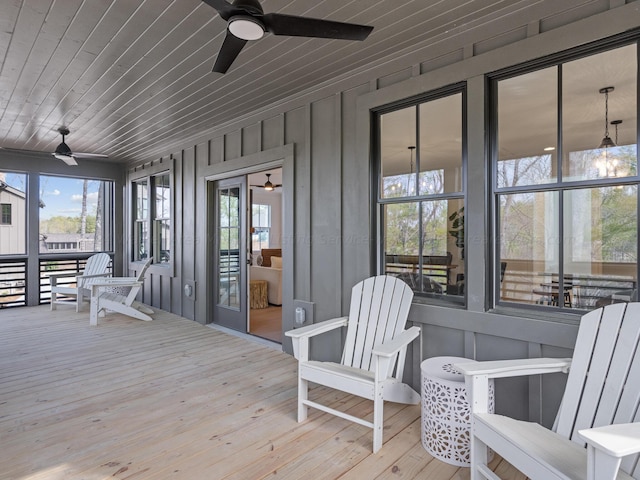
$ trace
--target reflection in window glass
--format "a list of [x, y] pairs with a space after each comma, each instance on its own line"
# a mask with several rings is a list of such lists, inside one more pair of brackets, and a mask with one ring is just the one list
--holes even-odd
[[26, 249], [26, 175], [0, 171], [0, 255], [19, 254], [26, 254]]
[[380, 131], [381, 139], [380, 143], [381, 167], [381, 177], [382, 183], [381, 196], [385, 198], [412, 196], [416, 194], [417, 169], [416, 164], [416, 106], [406, 108], [385, 114], [380, 116]]
[[594, 308], [615, 300], [636, 300], [637, 270], [637, 185], [580, 189], [567, 191], [564, 200], [564, 226], [565, 236], [564, 277], [568, 303], [577, 308]]
[[384, 272], [399, 277], [411, 286], [416, 293], [430, 296], [451, 295], [462, 295], [464, 291], [464, 215], [461, 199], [386, 204], [384, 208], [385, 242]]
[[171, 221], [170, 175], [167, 173], [153, 177], [154, 183], [154, 192], [156, 201], [155, 208], [155, 219], [153, 228], [154, 240], [153, 250], [155, 259], [157, 263], [168, 263], [171, 258], [171, 248], [170, 243], [171, 237], [170, 233]]
[[498, 221], [500, 248], [500, 259], [505, 262], [507, 270], [518, 272], [517, 276], [510, 276], [509, 282], [501, 282], [501, 296], [502, 300], [529, 303], [548, 304], [549, 296], [546, 290], [546, 285], [553, 276], [557, 277], [559, 268], [558, 235], [558, 206], [559, 196], [558, 192], [529, 192], [525, 193], [499, 195], [499, 216]]
[[497, 141], [498, 149], [497, 184], [499, 188], [547, 183], [556, 177], [555, 166], [557, 135], [557, 67], [553, 67], [498, 81], [498, 120]]
[[148, 223], [149, 207], [149, 201], [148, 180], [144, 179], [133, 183], [133, 190], [135, 198], [134, 202], [136, 206], [134, 224], [134, 241], [133, 252], [135, 261], [139, 261], [147, 259], [149, 255], [149, 227]]
[[[564, 160], [563, 167], [564, 181], [570, 181], [604, 178], [622, 178], [637, 175], [636, 123], [637, 87], [636, 82], [637, 60], [635, 44], [615, 49], [569, 62], [563, 65], [563, 123], [562, 128]], [[609, 146], [601, 146], [605, 137], [609, 139]]]
[[105, 196], [110, 194], [112, 190], [112, 182], [81, 178], [73, 178], [46, 176], [40, 176], [40, 185], [39, 251], [45, 253], [98, 252], [112, 249], [109, 232], [105, 231], [105, 222], [109, 222], [111, 216], [110, 203], [105, 201]]
[[[593, 309], [609, 303], [637, 299], [637, 134], [637, 47], [634, 43], [552, 66], [548, 68], [497, 81], [494, 85], [497, 90], [497, 189], [499, 250], [494, 270], [500, 273], [499, 300], [559, 309]], [[552, 149], [554, 140], [561, 139], [561, 155]]]
[[218, 263], [219, 267], [218, 274], [219, 282], [218, 304], [236, 309], [240, 309], [240, 302], [241, 288], [239, 284], [240, 272], [240, 255], [239, 248], [240, 244], [239, 205], [239, 197], [240, 191], [238, 187], [219, 190], [218, 195], [218, 208], [219, 212], [218, 225]]
[[463, 124], [463, 91], [459, 90], [426, 100], [412, 106], [379, 115], [379, 129], [380, 181], [379, 202], [382, 209], [382, 235], [381, 242], [384, 246], [381, 272], [397, 276], [409, 284], [418, 296], [438, 298], [461, 304], [465, 290], [465, 244], [463, 184], [464, 133]]
[[462, 185], [462, 92], [424, 103], [419, 106], [420, 136], [420, 146], [418, 160], [420, 173], [419, 177], [418, 190], [421, 195], [449, 192], [461, 192]]

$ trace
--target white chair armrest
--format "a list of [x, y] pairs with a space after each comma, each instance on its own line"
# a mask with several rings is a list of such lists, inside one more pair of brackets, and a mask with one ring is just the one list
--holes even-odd
[[310, 337], [330, 331], [347, 325], [348, 321], [348, 317], [340, 317], [334, 319], [328, 320], [307, 326], [285, 332], [285, 335], [294, 338]]
[[640, 423], [627, 423], [610, 425], [588, 429], [579, 430], [578, 433], [590, 446], [602, 451], [611, 456], [618, 458], [633, 454], [640, 452]]
[[104, 273], [89, 275], [81, 275], [77, 276], [77, 279], [87, 279], [104, 277], [108, 277], [112, 274], [110, 273], [106, 272]]
[[138, 277], [113, 277], [109, 278], [105, 278], [104, 283], [119, 286], [124, 284], [124, 285], [138, 282]]
[[520, 376], [559, 372], [567, 373], [571, 364], [571, 358], [532, 358], [528, 359], [519, 359], [509, 360], [487, 361], [464, 363], [464, 362], [453, 365], [462, 373], [468, 376], [474, 376], [481, 375], [490, 378], [496, 378]]
[[309, 358], [309, 339], [314, 336], [346, 326], [348, 323], [348, 317], [341, 317], [329, 320], [285, 332], [285, 335], [292, 338], [292, 342], [294, 357], [301, 362], [306, 362]]
[[414, 326], [404, 331], [392, 340], [374, 347], [371, 354], [386, 357], [390, 357], [394, 355], [403, 348], [412, 342], [416, 338], [420, 335], [420, 327]]
[[48, 273], [47, 276], [51, 279], [56, 279], [66, 277], [75, 277], [79, 276], [79, 272], [67, 272], [65, 273]]
[[105, 281], [92, 283], [91, 286], [91, 295], [94, 296], [96, 295], [98, 290], [102, 288], [118, 286], [119, 287], [131, 287], [142, 286], [143, 282], [137, 280], [125, 282], [115, 282], [107, 281], [111, 279], [105, 279]]

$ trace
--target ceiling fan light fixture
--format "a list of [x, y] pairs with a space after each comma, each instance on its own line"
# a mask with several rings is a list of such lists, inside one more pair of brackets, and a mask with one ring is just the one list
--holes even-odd
[[58, 155], [66, 156], [70, 156], [71, 151], [67, 144], [64, 141], [60, 144], [59, 144], [55, 151], [55, 154]]
[[230, 18], [229, 21], [228, 28], [231, 34], [238, 38], [245, 40], [258, 40], [264, 36], [265, 30], [262, 24], [257, 20], [252, 17], [244, 15], [238, 15]]

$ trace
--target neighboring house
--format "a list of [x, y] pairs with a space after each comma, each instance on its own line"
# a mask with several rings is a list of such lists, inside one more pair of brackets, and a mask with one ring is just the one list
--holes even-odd
[[84, 235], [80, 234], [45, 233], [40, 235], [41, 239], [41, 253], [59, 253], [82, 252], [94, 252], [94, 233]]
[[0, 180], [0, 254], [25, 254], [26, 230], [26, 198], [25, 193], [6, 184], [4, 181]]

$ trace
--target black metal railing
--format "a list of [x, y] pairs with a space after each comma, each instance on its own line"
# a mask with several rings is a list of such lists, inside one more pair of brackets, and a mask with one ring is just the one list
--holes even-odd
[[14, 307], [19, 306], [25, 306], [27, 297], [27, 259], [19, 260], [4, 260], [0, 259], [0, 308]]

